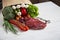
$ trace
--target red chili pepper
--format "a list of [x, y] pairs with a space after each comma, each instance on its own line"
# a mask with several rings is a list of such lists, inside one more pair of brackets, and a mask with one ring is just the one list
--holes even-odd
[[27, 11], [25, 7], [21, 7], [20, 10], [22, 14], [22, 16], [26, 16], [27, 15]]
[[23, 31], [25, 31], [29, 30], [29, 27], [20, 22], [16, 20], [9, 20], [9, 22], [15, 25], [20, 29]]

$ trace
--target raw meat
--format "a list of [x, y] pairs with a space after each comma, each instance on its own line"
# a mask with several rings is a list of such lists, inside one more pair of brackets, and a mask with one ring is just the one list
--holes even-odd
[[28, 27], [29, 26], [30, 29], [34, 29], [37, 30], [42, 29], [46, 27], [46, 23], [43, 22], [37, 19], [25, 17], [25, 23]]

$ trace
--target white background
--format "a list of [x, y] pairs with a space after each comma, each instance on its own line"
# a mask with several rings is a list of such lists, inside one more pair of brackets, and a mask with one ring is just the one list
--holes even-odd
[[2, 23], [3, 25], [3, 18], [1, 12], [0, 13], [0, 40], [60, 40], [60, 7], [59, 7], [53, 3], [51, 2], [44, 2], [46, 3], [41, 3], [35, 4], [39, 9], [39, 13], [40, 13], [39, 17], [46, 19], [51, 21], [51, 23], [46, 25], [48, 26], [43, 30], [30, 30], [26, 32], [18, 32], [18, 35], [15, 35], [10, 32], [6, 33], [3, 28]]

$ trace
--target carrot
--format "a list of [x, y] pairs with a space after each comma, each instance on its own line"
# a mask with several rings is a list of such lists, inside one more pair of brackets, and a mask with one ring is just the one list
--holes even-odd
[[23, 31], [25, 31], [29, 30], [29, 27], [20, 22], [16, 20], [9, 20], [9, 22], [15, 25], [20, 29]]

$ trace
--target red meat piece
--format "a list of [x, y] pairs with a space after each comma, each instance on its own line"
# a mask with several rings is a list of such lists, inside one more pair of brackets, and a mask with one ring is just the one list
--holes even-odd
[[34, 29], [37, 30], [42, 29], [46, 27], [46, 23], [43, 22], [37, 19], [31, 18], [29, 18], [25, 17], [25, 23], [28, 27], [29, 26], [30, 29]]

